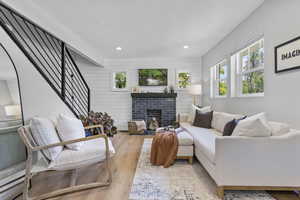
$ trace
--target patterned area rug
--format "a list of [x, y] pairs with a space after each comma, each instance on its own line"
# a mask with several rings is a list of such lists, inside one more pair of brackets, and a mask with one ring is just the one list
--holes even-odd
[[[178, 161], [172, 166], [168, 168], [164, 168], [159, 166], [152, 166], [150, 162], [150, 152], [152, 139], [145, 139], [142, 149], [130, 194], [129, 196], [129, 200], [219, 200], [216, 194], [216, 186], [214, 182], [210, 177], [202, 166], [196, 161], [192, 166], [185, 161]], [[232, 191], [228, 192], [225, 192], [225, 200], [275, 200], [267, 192], [247, 191]]]

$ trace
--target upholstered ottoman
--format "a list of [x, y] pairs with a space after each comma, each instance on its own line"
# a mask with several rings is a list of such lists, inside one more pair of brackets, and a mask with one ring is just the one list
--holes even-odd
[[185, 131], [180, 131], [182, 132], [178, 132], [177, 136], [178, 138], [179, 144], [178, 148], [177, 159], [188, 159], [189, 163], [192, 164], [193, 162], [194, 146], [193, 148], [194, 141], [193, 143], [193, 138], [190, 134]]

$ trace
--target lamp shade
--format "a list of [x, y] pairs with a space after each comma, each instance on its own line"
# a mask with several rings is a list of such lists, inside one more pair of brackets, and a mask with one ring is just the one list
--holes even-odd
[[201, 95], [202, 93], [202, 85], [200, 84], [193, 84], [195, 85], [191, 85], [188, 90], [188, 93], [192, 95]]
[[5, 107], [5, 112], [7, 116], [21, 116], [21, 109], [20, 105], [8, 105], [6, 106]]

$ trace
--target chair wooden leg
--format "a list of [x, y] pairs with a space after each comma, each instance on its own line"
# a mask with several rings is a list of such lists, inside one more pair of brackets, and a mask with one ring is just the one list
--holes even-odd
[[[106, 167], [105, 167], [108, 172], [108, 181], [104, 183], [102, 182], [98, 182], [86, 184], [78, 185], [72, 185], [72, 182], [73, 180], [71, 182], [71, 186], [70, 187], [58, 190], [48, 193], [35, 197], [29, 198], [25, 200], [42, 200], [47, 199], [52, 197], [56, 197], [62, 195], [74, 192], [76, 192], [89, 189], [100, 187], [106, 187], [110, 185], [112, 181], [112, 176], [109, 162], [106, 162]], [[77, 177], [77, 170], [73, 170], [73, 172], [72, 176]], [[76, 183], [76, 179], [75, 179], [74, 184]], [[73, 179], [73, 177], [71, 178]]]
[[32, 152], [28, 150], [27, 153], [28, 151], [28, 157], [26, 163], [25, 178], [24, 183], [23, 196], [23, 200], [30, 200], [29, 195], [29, 188], [31, 184], [31, 176], [32, 160]]
[[220, 186], [218, 186], [217, 189], [217, 193], [218, 197], [222, 200], [224, 199], [224, 187]]
[[76, 184], [77, 179], [78, 175], [78, 171], [79, 170], [75, 169], [73, 171], [72, 169], [71, 181], [70, 182], [70, 186], [75, 186]]
[[189, 158], [188, 160], [189, 164], [193, 164], [193, 157], [191, 157], [193, 156], [189, 157]]
[[108, 181], [107, 181], [109, 185], [112, 183], [112, 174], [110, 166], [110, 163], [109, 162], [111, 161], [107, 160], [106, 163], [106, 169], [108, 173]]
[[80, 191], [94, 188], [101, 187], [105, 187], [109, 185], [108, 183], [102, 183], [96, 182], [98, 183], [92, 183], [80, 185], [70, 187], [58, 190], [48, 193], [35, 197], [33, 197], [29, 200], [42, 200], [50, 198], [55, 197], [66, 194]]

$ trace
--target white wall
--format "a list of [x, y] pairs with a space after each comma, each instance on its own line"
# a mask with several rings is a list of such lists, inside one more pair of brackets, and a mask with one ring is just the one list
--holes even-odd
[[[294, 128], [300, 128], [299, 118], [300, 120], [300, 96], [299, 89], [300, 71], [298, 70], [280, 74], [274, 74], [274, 48], [275, 46], [298, 36], [300, 36], [300, 25], [299, 16], [300, 0], [294, 0], [285, 1], [279, 0], [268, 0], [247, 19], [242, 23], [230, 34], [214, 48], [202, 57], [203, 75], [203, 82], [205, 85], [203, 101], [207, 104], [212, 104], [217, 110], [235, 113], [251, 114], [263, 111], [267, 112], [269, 119], [279, 121], [290, 123]], [[262, 98], [231, 98], [211, 100], [209, 97], [209, 68], [224, 58], [230, 59], [230, 55], [253, 40], [260, 37], [264, 34], [265, 44], [265, 96]]]
[[7, 81], [3, 80], [0, 80], [0, 120], [6, 118], [6, 116], [4, 108], [5, 105], [11, 104], [13, 103], [11, 95], [9, 91], [8, 84], [7, 86]]
[[7, 80], [7, 85], [12, 99], [12, 103], [15, 104], [20, 104], [20, 100], [19, 91], [17, 79], [16, 78], [14, 79]]
[[59, 113], [63, 113], [72, 116], [74, 116], [72, 112], [69, 109], [61, 100], [39, 73], [15, 44], [4, 31], [5, 30], [0, 29], [0, 41], [5, 47], [11, 56], [16, 66], [19, 75], [21, 92], [23, 107], [23, 112], [25, 121], [27, 121], [34, 116], [39, 116], [54, 119], [58, 116]]
[[[112, 92], [112, 72], [120, 70], [127, 71], [129, 78], [129, 89], [138, 85], [138, 78], [137, 69], [144, 68], [168, 68], [168, 85], [175, 85], [175, 70], [189, 70], [192, 74], [192, 82], [201, 82], [201, 59], [125, 59], [121, 60], [105, 60], [105, 68], [98, 68], [88, 64], [81, 60], [77, 60], [77, 63], [81, 70], [91, 89], [91, 108], [95, 111], [107, 112], [112, 115], [118, 128], [122, 130], [127, 130], [127, 123], [131, 118], [131, 111], [132, 103], [130, 95], [131, 91], [123, 92]], [[179, 91], [177, 101], [177, 112], [189, 112], [192, 99], [185, 91]], [[162, 92], [165, 87], [142, 87], [142, 90], [152, 92]]]

